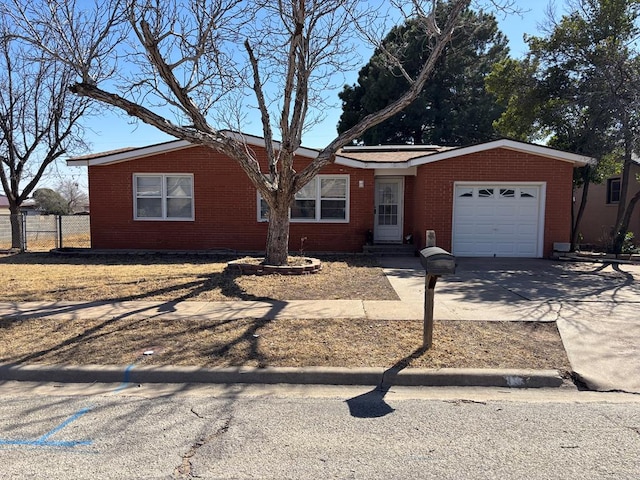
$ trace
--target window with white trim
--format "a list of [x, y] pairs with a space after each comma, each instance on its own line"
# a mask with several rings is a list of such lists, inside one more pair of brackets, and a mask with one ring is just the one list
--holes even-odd
[[158, 220], [181, 221], [194, 219], [193, 206], [193, 175], [181, 174], [133, 174], [134, 218], [136, 220]]
[[[297, 192], [289, 210], [291, 222], [349, 222], [349, 175], [318, 175]], [[268, 221], [269, 210], [266, 202], [258, 192], [258, 221]]]

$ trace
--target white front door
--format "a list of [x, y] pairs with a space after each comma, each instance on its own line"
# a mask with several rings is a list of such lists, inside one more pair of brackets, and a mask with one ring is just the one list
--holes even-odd
[[401, 177], [377, 177], [375, 180], [375, 212], [374, 241], [378, 243], [402, 243], [403, 227], [403, 213], [404, 179]]

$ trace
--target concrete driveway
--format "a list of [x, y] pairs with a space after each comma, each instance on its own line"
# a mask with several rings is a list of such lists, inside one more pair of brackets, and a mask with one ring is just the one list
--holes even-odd
[[[533, 259], [458, 258], [456, 275], [440, 278], [435, 291], [435, 318], [445, 320], [532, 321], [556, 321], [574, 372], [592, 389], [604, 391], [615, 390], [640, 393], [640, 265], [567, 262]], [[423, 300], [424, 288], [423, 271], [417, 258], [383, 258], [382, 262], [392, 283], [405, 303], [414, 305], [415, 310]]]

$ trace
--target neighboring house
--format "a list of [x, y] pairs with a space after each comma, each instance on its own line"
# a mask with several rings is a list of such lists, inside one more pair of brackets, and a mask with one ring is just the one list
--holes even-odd
[[19, 210], [22, 214], [30, 216], [42, 215], [43, 213], [36, 201], [32, 198], [27, 198], [20, 204]]
[[[41, 214], [37, 207], [36, 202], [32, 199], [27, 199], [20, 205], [20, 211], [27, 215], [34, 215]], [[7, 197], [3, 195], [0, 195], [0, 214], [10, 214], [9, 205]]]
[[[588, 164], [592, 159], [541, 146], [507, 140], [499, 140], [460, 148], [414, 146], [347, 147], [308, 185], [299, 192], [291, 209], [290, 250], [298, 251], [304, 238], [304, 250], [310, 252], [361, 252], [366, 241], [372, 239], [377, 243], [401, 243], [410, 236], [416, 249], [424, 247], [425, 230], [435, 230], [438, 245], [459, 256], [541, 257], [551, 255], [554, 242], [568, 242], [570, 234], [573, 167]], [[161, 144], [70, 159], [69, 165], [88, 165], [92, 247], [103, 249], [139, 249], [264, 251], [268, 212], [256, 189], [238, 165], [228, 157], [204, 147], [178, 140]], [[264, 143], [259, 137], [243, 136], [261, 160], [266, 171]], [[319, 152], [301, 147], [296, 154], [296, 169], [300, 169]]]
[[10, 213], [9, 210], [9, 204], [8, 199], [5, 195], [0, 195], [0, 215], [7, 215]]
[[[586, 247], [594, 247], [606, 250], [611, 242], [611, 233], [615, 225], [620, 197], [621, 189], [621, 175], [617, 175], [607, 179], [601, 184], [590, 183], [587, 202], [579, 230], [579, 244]], [[640, 173], [640, 164], [636, 163], [632, 168], [629, 178], [629, 185], [628, 200], [640, 190], [640, 184], [636, 178]], [[640, 238], [640, 205], [636, 205], [629, 224], [629, 231], [634, 233], [634, 240], [637, 245]], [[575, 196], [576, 202], [575, 209], [579, 208], [582, 197], [582, 189], [577, 189]]]

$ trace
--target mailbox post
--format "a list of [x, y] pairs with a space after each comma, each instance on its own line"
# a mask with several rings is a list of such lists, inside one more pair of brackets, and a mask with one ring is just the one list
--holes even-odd
[[440, 247], [431, 246], [420, 251], [420, 260], [422, 265], [425, 269], [425, 290], [424, 313], [423, 336], [423, 348], [428, 349], [432, 346], [433, 334], [434, 289], [438, 278], [442, 275], [451, 274], [455, 273], [455, 257]]

